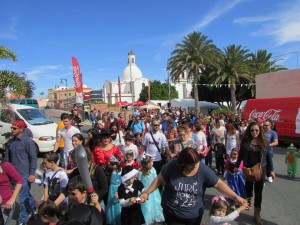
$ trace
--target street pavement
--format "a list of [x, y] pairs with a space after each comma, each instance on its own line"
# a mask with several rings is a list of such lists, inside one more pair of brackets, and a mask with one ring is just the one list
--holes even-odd
[[[266, 182], [263, 192], [263, 199], [261, 216], [265, 225], [295, 225], [300, 224], [300, 215], [299, 211], [300, 205], [300, 186], [299, 167], [298, 169], [298, 176], [292, 179], [287, 176], [287, 168], [285, 162], [285, 154], [286, 148], [281, 146], [274, 149], [274, 158], [273, 158], [276, 177], [273, 183]], [[220, 194], [213, 188], [209, 188], [206, 192], [205, 199], [205, 210], [202, 222], [203, 224], [208, 225], [209, 223], [209, 214], [212, 196]], [[252, 210], [247, 211], [243, 211], [233, 224], [246, 225], [255, 224], [253, 221], [253, 207]], [[41, 200], [43, 193], [43, 188], [33, 183], [31, 192], [36, 200]], [[85, 122], [81, 132], [84, 133], [90, 128], [89, 122]], [[41, 156], [38, 160], [39, 166], [42, 162]], [[13, 219], [9, 225], [13, 225], [16, 223]], [[58, 123], [60, 114], [57, 117], [58, 119]], [[35, 224], [30, 222], [27, 224]], [[52, 120], [54, 119], [51, 115]]]

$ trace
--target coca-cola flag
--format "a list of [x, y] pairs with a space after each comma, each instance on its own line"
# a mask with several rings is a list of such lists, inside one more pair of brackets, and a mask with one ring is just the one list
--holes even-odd
[[76, 95], [76, 103], [83, 104], [83, 91], [82, 76], [81, 76], [79, 64], [76, 58], [74, 57], [72, 57], [72, 66], [74, 78], [75, 87]]

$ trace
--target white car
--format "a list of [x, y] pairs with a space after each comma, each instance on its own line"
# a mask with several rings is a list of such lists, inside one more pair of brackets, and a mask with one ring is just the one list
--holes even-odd
[[0, 148], [2, 148], [6, 141], [3, 134], [11, 132], [11, 126], [12, 122], [18, 119], [23, 119], [26, 123], [28, 127], [32, 132], [33, 136], [33, 140], [37, 147], [38, 152], [41, 153], [53, 151], [54, 144], [56, 140], [56, 132], [57, 124], [53, 121], [39, 109], [28, 106], [16, 104], [10, 104], [8, 105], [2, 105], [0, 108]]

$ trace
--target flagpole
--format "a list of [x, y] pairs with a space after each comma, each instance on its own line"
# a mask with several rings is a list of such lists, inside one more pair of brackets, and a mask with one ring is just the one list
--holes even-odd
[[131, 95], [132, 99], [132, 110], [134, 113], [134, 102], [133, 87], [133, 80], [132, 76], [131, 63], [131, 57], [129, 60], [130, 72], [131, 86], [131, 91], [132, 97]]

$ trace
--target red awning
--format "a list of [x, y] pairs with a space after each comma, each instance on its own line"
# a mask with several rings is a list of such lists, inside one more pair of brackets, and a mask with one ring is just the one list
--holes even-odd
[[129, 104], [127, 101], [122, 101], [121, 102], [117, 102], [116, 101], [115, 106], [125, 106]]

